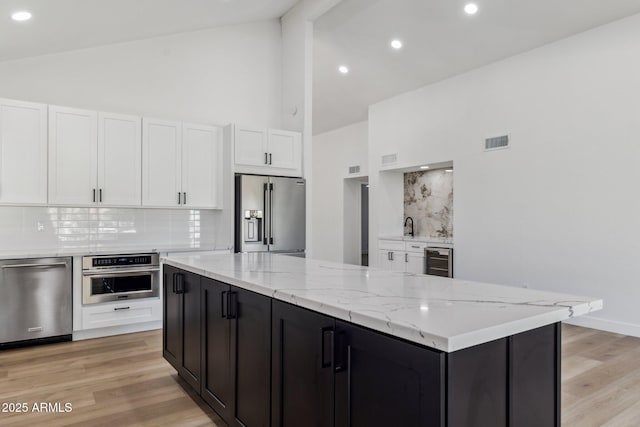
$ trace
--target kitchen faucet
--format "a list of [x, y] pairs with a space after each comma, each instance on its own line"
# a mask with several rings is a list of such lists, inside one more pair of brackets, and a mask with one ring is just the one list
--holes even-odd
[[412, 217], [408, 216], [405, 220], [404, 225], [405, 229], [407, 227], [407, 223], [410, 219], [411, 220], [410, 224], [411, 226], [411, 230], [409, 234], [412, 237], [414, 237], [414, 223]]

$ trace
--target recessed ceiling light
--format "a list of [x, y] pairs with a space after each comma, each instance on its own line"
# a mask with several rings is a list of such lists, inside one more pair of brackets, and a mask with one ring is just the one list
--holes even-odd
[[429, 166], [419, 166], [421, 167], [419, 168], [424, 170], [425, 169], [429, 169]]
[[453, 172], [453, 169], [446, 169], [445, 172], [449, 172], [449, 173]]
[[391, 41], [391, 47], [397, 50], [397, 49], [402, 49], [403, 43], [399, 40], [396, 39]]
[[469, 3], [464, 6], [464, 10], [467, 14], [472, 15], [476, 14], [477, 13], [479, 9], [477, 5], [474, 3]]
[[12, 14], [11, 16], [14, 21], [26, 21], [32, 18], [32, 14], [30, 12], [26, 11], [20, 11]]
[[349, 72], [349, 68], [347, 66], [343, 65], [340, 65], [338, 69], [340, 73], [344, 74], [348, 74]]

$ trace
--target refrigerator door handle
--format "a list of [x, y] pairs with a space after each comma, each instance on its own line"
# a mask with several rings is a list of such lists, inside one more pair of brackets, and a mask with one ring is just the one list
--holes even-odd
[[263, 219], [264, 223], [262, 233], [263, 231], [263, 244], [266, 245], [268, 244], [267, 222], [271, 217], [270, 213], [267, 209], [268, 187], [269, 183], [263, 183], [263, 207], [264, 217]]
[[272, 210], [273, 210], [274, 188], [274, 184], [270, 182], [269, 186], [270, 190], [269, 199], [269, 244], [272, 245], [274, 244], [273, 229], [273, 214]]

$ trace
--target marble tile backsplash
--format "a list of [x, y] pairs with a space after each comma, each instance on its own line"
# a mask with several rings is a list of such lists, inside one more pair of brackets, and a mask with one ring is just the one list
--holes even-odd
[[414, 221], [414, 235], [432, 238], [444, 238], [449, 239], [453, 238], [453, 173], [442, 170], [424, 171], [406, 173], [404, 177], [404, 211], [405, 217], [410, 216]]
[[7, 207], [0, 207], [0, 251], [40, 249], [81, 249], [94, 250], [114, 248], [148, 246], [152, 248], [159, 247], [212, 248], [216, 247], [216, 229], [221, 215], [221, 211], [197, 210], [103, 208], [47, 207]]

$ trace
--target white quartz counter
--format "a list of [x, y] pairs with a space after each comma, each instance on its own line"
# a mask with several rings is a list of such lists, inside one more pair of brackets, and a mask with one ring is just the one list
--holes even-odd
[[377, 238], [380, 240], [402, 241], [406, 242], [410, 242], [425, 243], [429, 246], [445, 247], [452, 248], [453, 246], [453, 240], [450, 238], [439, 238], [420, 236], [381, 236]]
[[585, 314], [602, 308], [602, 300], [540, 291], [430, 276], [397, 272], [270, 254], [213, 254], [215, 255], [170, 256], [164, 259], [167, 264], [252, 291], [436, 349], [451, 352]]
[[145, 246], [111, 247], [77, 248], [60, 248], [4, 251], [0, 251], [0, 259], [20, 259], [35, 258], [58, 257], [96, 255], [123, 254], [161, 252], [196, 252], [221, 251], [220, 249], [206, 248], [191, 248], [183, 246], [167, 246], [153, 247], [153, 245]]

